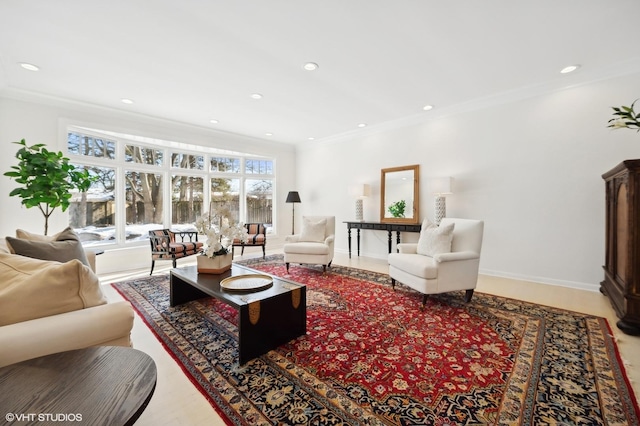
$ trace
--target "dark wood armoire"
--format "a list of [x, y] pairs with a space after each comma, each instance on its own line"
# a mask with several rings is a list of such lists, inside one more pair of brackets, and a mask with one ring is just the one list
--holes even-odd
[[624, 161], [601, 176], [605, 179], [606, 195], [606, 249], [604, 271], [604, 279], [601, 283], [601, 291], [609, 297], [617, 315], [620, 319], [617, 323], [618, 328], [628, 335], [640, 335], [640, 159]]

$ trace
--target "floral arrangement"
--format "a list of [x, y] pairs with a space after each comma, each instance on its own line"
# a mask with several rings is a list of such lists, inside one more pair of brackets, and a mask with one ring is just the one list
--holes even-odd
[[196, 221], [195, 225], [199, 233], [205, 235], [206, 239], [202, 254], [208, 257], [212, 258], [216, 256], [225, 255], [229, 253], [235, 238], [239, 239], [243, 242], [246, 242], [248, 238], [247, 230], [243, 223], [232, 224], [224, 213], [215, 211], [210, 207], [210, 211], [202, 214]]
[[614, 117], [607, 122], [611, 123], [606, 127], [617, 128], [624, 128], [635, 129], [640, 133], [640, 113], [636, 113], [634, 110], [634, 106], [638, 99], [629, 106], [613, 107], [612, 108], [614, 111]]

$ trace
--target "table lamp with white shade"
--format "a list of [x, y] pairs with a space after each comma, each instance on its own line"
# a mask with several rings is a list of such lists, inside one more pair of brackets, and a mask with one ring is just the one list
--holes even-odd
[[356, 199], [355, 204], [355, 209], [356, 213], [355, 216], [355, 220], [360, 222], [364, 221], [363, 216], [363, 199], [370, 195], [370, 186], [367, 184], [354, 184], [349, 186], [349, 194]]
[[446, 216], [446, 200], [445, 196], [452, 194], [451, 188], [452, 178], [450, 177], [442, 177], [438, 178], [434, 178], [430, 180], [430, 185], [431, 193], [435, 195], [435, 222], [438, 226], [441, 220]]

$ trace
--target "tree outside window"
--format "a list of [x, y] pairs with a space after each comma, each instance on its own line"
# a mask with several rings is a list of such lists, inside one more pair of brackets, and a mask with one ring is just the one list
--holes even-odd
[[272, 179], [247, 179], [245, 183], [246, 205], [247, 210], [246, 219], [246, 223], [263, 223], [270, 229], [272, 226], [273, 184]]
[[239, 212], [240, 208], [240, 200], [239, 195], [240, 179], [234, 178], [211, 178], [211, 191], [210, 195], [211, 203], [211, 208], [219, 212], [222, 216], [230, 218], [230, 220], [237, 223], [240, 222], [240, 216]]

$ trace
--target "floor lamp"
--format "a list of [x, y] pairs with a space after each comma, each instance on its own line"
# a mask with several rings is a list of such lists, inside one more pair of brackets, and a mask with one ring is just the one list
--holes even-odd
[[295, 203], [299, 203], [301, 202], [299, 194], [297, 191], [290, 191], [287, 196], [286, 201], [286, 203], [291, 203], [293, 204], [292, 209], [292, 236], [295, 232], [294, 230], [295, 228]]

